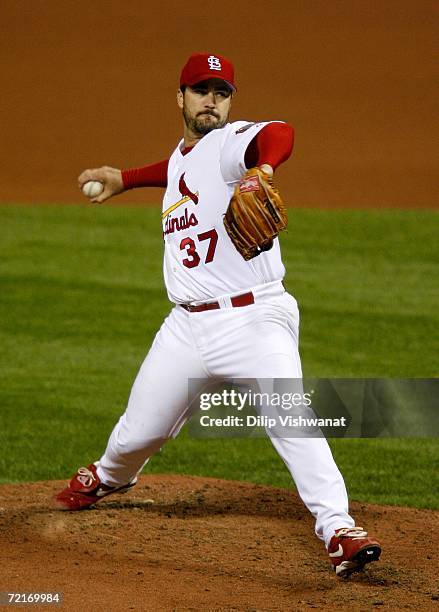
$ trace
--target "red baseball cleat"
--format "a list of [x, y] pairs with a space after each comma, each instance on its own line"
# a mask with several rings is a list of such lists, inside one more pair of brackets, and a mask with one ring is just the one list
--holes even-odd
[[103, 484], [100, 480], [97, 474], [96, 469], [99, 464], [97, 462], [86, 467], [80, 467], [69, 483], [68, 487], [56, 495], [56, 503], [61, 509], [74, 511], [84, 509], [98, 502], [105, 497], [113, 493], [125, 493], [137, 483], [137, 477], [125, 485], [118, 487], [113, 487]]
[[381, 546], [379, 542], [371, 538], [369, 538], [367, 532], [360, 527], [354, 527], [350, 528], [342, 528], [335, 531], [335, 535], [331, 538], [328, 550], [329, 556], [333, 565], [337, 576], [344, 578], [348, 577], [351, 573], [362, 570], [367, 563], [378, 560], [381, 553]]

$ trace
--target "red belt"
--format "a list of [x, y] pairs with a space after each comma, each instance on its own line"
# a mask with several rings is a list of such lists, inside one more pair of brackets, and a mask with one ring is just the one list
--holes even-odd
[[[218, 301], [213, 302], [209, 302], [196, 305], [184, 304], [179, 305], [189, 312], [201, 312], [203, 311], [220, 309], [220, 305]], [[232, 307], [241, 307], [249, 305], [254, 304], [255, 300], [252, 292], [248, 292], [237, 296], [232, 297], [230, 299]]]

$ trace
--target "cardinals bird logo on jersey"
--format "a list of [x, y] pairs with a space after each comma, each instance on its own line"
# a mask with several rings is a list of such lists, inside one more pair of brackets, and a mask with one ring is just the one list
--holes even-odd
[[199, 200], [199, 192], [192, 192], [187, 185], [185, 181], [185, 173], [183, 173], [179, 180], [179, 191], [183, 197], [179, 200], [173, 204], [162, 213], [162, 219], [164, 219], [171, 213], [180, 206], [190, 200], [196, 205], [198, 204]]
[[184, 179], [185, 175], [185, 173], [183, 173], [180, 178], [179, 181], [179, 190], [182, 196], [186, 196], [191, 199], [194, 203], [194, 204], [198, 204], [198, 191], [197, 193], [193, 193], [188, 187]]
[[165, 222], [163, 232], [166, 235], [186, 229], [192, 226], [198, 225], [198, 220], [196, 216], [193, 212], [189, 214], [187, 207], [181, 216], [172, 218], [170, 214], [183, 204], [191, 200], [197, 206], [199, 201], [198, 192], [192, 192], [187, 185], [185, 181], [185, 173], [183, 173], [179, 180], [179, 191], [183, 197], [163, 212], [162, 217], [163, 221]]

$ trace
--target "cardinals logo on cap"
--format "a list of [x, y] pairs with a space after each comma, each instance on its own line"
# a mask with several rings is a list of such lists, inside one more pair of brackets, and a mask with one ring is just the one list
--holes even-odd
[[212, 55], [210, 56], [209, 56], [207, 62], [208, 60], [209, 68], [212, 70], [219, 70], [219, 72], [222, 68], [220, 60], [218, 57]]
[[223, 56], [218, 54], [206, 53], [194, 53], [189, 58], [182, 70], [180, 78], [180, 87], [185, 86], [192, 86], [203, 81], [213, 78], [224, 80], [233, 91], [237, 90], [234, 78], [234, 68], [232, 62]]

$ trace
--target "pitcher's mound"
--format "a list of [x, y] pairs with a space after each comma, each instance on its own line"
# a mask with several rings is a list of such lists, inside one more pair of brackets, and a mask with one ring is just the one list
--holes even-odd
[[436, 582], [439, 525], [438, 512], [352, 503], [351, 509], [356, 521], [379, 539], [383, 546], [382, 560], [346, 581], [338, 579], [332, 571], [324, 546], [314, 535], [312, 518], [294, 492], [265, 486], [195, 477], [151, 475], [141, 477], [138, 485], [126, 495], [110, 497], [92, 509], [76, 512], [62, 512], [51, 507], [52, 496], [66, 483], [52, 482], [0, 486], [0, 545], [1, 555], [0, 592], [59, 592], [63, 594], [63, 610], [152, 610], [203, 611], [226, 610], [261, 611], [321, 609], [330, 610], [415, 609], [432, 610], [439, 598]]

